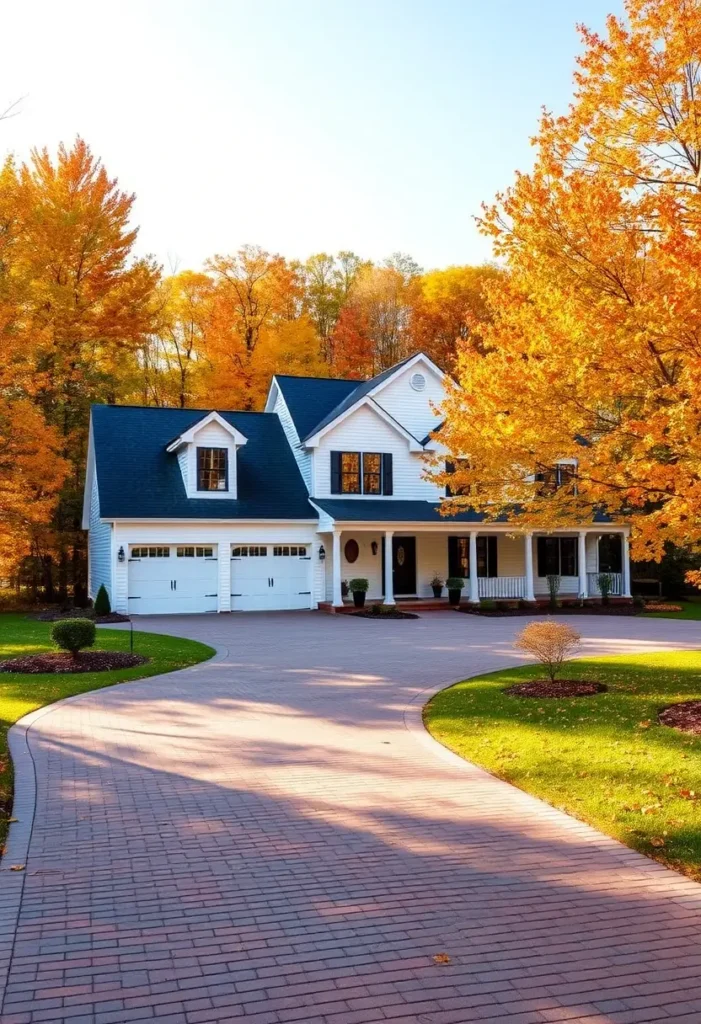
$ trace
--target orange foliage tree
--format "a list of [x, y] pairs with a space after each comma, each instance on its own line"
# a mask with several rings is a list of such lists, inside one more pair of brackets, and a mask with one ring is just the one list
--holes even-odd
[[[480, 359], [463, 346], [457, 363], [462, 392], [451, 395], [446, 407], [447, 425], [441, 437], [455, 456], [470, 456], [460, 467], [458, 486], [480, 485], [451, 505], [473, 504], [492, 517], [518, 503], [531, 522], [547, 528], [585, 520], [597, 509], [605, 509], [614, 519], [633, 516], [633, 557], [660, 558], [665, 541], [696, 546], [701, 539], [701, 158], [701, 5], [677, 0], [625, 0], [626, 21], [609, 16], [605, 38], [583, 28], [584, 51], [577, 65], [574, 101], [565, 116], [542, 115], [533, 172], [519, 175], [513, 187], [486, 211], [482, 225], [510, 273], [488, 287], [493, 323], [484, 330], [489, 352]], [[564, 457], [578, 461], [578, 484], [545, 495], [536, 475]]]
[[[148, 261], [131, 259], [136, 232], [128, 223], [134, 197], [121, 192], [81, 139], [69, 150], [61, 146], [54, 161], [46, 150], [33, 152], [29, 163], [17, 167], [9, 160], [0, 178], [0, 208], [10, 225], [9, 259], [2, 270], [0, 288], [5, 311], [5, 349], [0, 378], [4, 394], [31, 402], [53, 433], [60, 438], [60, 454], [71, 466], [54, 513], [52, 535], [59, 566], [59, 592], [66, 594], [71, 578], [84, 578], [85, 540], [80, 527], [89, 406], [92, 402], [116, 401], [124, 392], [124, 381], [132, 378], [135, 354], [151, 325], [157, 269]], [[57, 446], [48, 443], [47, 451], [54, 454]]]

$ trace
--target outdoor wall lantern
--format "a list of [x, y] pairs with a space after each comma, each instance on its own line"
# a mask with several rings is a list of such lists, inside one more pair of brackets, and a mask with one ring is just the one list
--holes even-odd
[[123, 546], [120, 546], [118, 553], [118, 561], [122, 564], [125, 560], [125, 552]]
[[326, 555], [324, 545], [323, 547], [323, 543], [319, 548], [318, 556], [320, 561], [323, 562], [325, 559]]
[[372, 541], [371, 544], [371, 548], [373, 556], [377, 555], [378, 547], [378, 545], [376, 541]]

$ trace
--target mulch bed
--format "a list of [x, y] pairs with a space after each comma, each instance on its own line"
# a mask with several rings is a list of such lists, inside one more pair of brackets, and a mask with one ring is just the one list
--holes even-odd
[[607, 686], [600, 683], [581, 680], [557, 680], [553, 682], [541, 679], [513, 685], [503, 690], [506, 694], [519, 697], [532, 698], [562, 698], [591, 696], [607, 691]]
[[146, 663], [149, 659], [141, 655], [125, 652], [101, 651], [83, 651], [75, 658], [65, 652], [50, 652], [10, 659], [0, 663], [0, 672], [8, 672], [28, 674], [63, 673], [82, 673], [127, 668]]
[[662, 602], [648, 602], [645, 606], [645, 611], [652, 613], [677, 613], [683, 610], [681, 605]]
[[378, 614], [368, 610], [356, 612], [351, 613], [352, 617], [361, 617], [380, 621], [388, 619], [418, 619], [420, 616], [414, 613], [399, 611], [383, 612]]
[[61, 610], [50, 609], [34, 615], [28, 616], [39, 621], [45, 621], [50, 622], [62, 620], [69, 618], [85, 618], [90, 619], [97, 624], [102, 624], [126, 622], [130, 621], [129, 616], [114, 612], [100, 616], [94, 616], [86, 613], [85, 609], [72, 609], [60, 611]]
[[530, 609], [510, 609], [480, 610], [469, 607], [461, 607], [457, 610], [463, 613], [487, 617], [502, 617], [559, 615], [632, 616], [639, 615], [644, 609], [628, 605], [598, 606], [586, 605], [582, 607], [574, 606], [567, 606], [552, 610], [548, 607], [541, 607]]
[[665, 708], [658, 714], [658, 721], [664, 725], [694, 735], [701, 735], [701, 700], [692, 700], [675, 703]]

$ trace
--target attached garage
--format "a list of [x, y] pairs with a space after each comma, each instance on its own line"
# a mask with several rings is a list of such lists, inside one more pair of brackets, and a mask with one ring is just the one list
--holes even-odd
[[218, 561], [216, 545], [150, 545], [130, 545], [128, 571], [128, 611], [133, 614], [169, 614], [199, 612], [216, 612], [218, 608]]
[[311, 606], [311, 546], [296, 544], [262, 544], [233, 545], [231, 549], [231, 611], [256, 611], [306, 609]]

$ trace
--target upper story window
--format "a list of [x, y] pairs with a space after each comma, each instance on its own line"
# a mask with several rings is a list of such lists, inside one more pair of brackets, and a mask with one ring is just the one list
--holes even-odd
[[228, 450], [224, 448], [211, 448], [197, 447], [197, 491], [228, 491]]
[[557, 463], [556, 465], [543, 469], [535, 474], [535, 480], [541, 484], [539, 490], [541, 494], [553, 493], [563, 487], [572, 493], [576, 493], [576, 466], [571, 463]]
[[[470, 494], [472, 489], [470, 484], [462, 485], [456, 483], [446, 483], [446, 497], [465, 495]], [[445, 466], [445, 473], [451, 475], [458, 471], [470, 468], [469, 460], [465, 459], [459, 459], [452, 461], [446, 461]]]
[[371, 495], [391, 495], [393, 491], [392, 453], [344, 452], [331, 452], [331, 493], [338, 494]]

